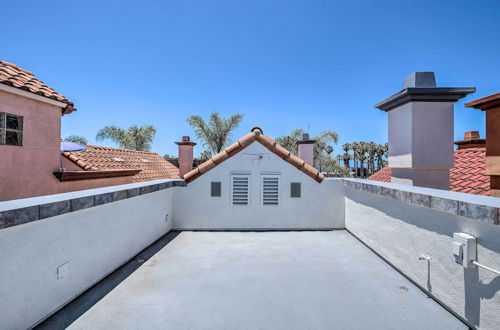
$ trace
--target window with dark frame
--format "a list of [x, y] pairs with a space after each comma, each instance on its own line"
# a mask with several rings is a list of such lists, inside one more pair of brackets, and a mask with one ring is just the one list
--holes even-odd
[[23, 117], [21, 116], [5, 113], [0, 113], [0, 145], [22, 146], [23, 130]]
[[221, 182], [211, 182], [211, 197], [221, 197]]
[[291, 185], [291, 197], [294, 198], [300, 198], [301, 196], [301, 183], [299, 182], [292, 182]]

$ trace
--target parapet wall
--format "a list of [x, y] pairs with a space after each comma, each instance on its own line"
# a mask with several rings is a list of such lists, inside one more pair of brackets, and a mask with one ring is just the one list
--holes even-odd
[[500, 269], [500, 199], [432, 189], [353, 179], [327, 179], [322, 183], [309, 186], [298, 203], [281, 205], [266, 210], [248, 207], [235, 210], [195, 197], [208, 192], [191, 188], [175, 188], [186, 184], [179, 180], [163, 180], [103, 188], [4, 202], [0, 202], [0, 305], [0, 329], [27, 328], [38, 323], [118, 267], [173, 228], [210, 230], [215, 229], [239, 229], [244, 230], [267, 229], [346, 229], [472, 327], [484, 329], [496, 329], [500, 323], [500, 276], [482, 269], [467, 270], [455, 262], [452, 253], [453, 233], [464, 232], [477, 237], [478, 261], [492, 268]]
[[499, 215], [500, 199], [439, 190], [363, 180], [345, 179], [345, 219], [346, 229], [422, 288], [442, 303], [451, 311], [472, 327], [484, 329], [498, 329], [500, 322], [500, 276], [483, 269], [466, 269], [455, 262], [453, 254], [453, 233], [464, 232], [477, 237], [477, 257], [479, 262], [495, 269], [500, 269], [500, 234]]
[[172, 194], [175, 186], [185, 184], [177, 180], [160, 180], [136, 184], [132, 184], [4, 202], [0, 202], [0, 329], [23, 329], [31, 327], [45, 318], [130, 259], [170, 230], [172, 223]]

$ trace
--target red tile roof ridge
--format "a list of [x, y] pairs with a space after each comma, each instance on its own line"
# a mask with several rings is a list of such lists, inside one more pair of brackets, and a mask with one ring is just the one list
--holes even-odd
[[113, 150], [120, 151], [137, 153], [152, 154], [158, 154], [158, 153], [150, 151], [135, 150], [131, 149], [119, 148], [110, 147], [100, 146], [90, 145], [86, 145], [86, 147], [94, 149], [107, 150]]
[[184, 175], [183, 178], [187, 183], [191, 182], [229, 158], [235, 155], [254, 142], [258, 142], [275, 154], [318, 182], [320, 182], [324, 179], [324, 175], [318, 170], [311, 165], [291, 153], [286, 149], [281, 146], [273, 139], [261, 133], [261, 128], [252, 130], [252, 131], [239, 139], [234, 143], [197, 167]]

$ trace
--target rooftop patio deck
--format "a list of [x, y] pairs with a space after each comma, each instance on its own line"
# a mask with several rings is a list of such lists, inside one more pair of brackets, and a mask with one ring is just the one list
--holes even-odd
[[465, 325], [424, 293], [345, 230], [332, 231], [300, 232], [183, 232], [71, 325], [70, 329], [303, 329], [403, 329], [467, 329]]

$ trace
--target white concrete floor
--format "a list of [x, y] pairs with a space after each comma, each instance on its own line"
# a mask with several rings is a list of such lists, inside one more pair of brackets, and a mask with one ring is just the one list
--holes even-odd
[[348, 233], [344, 231], [322, 232], [183, 232], [71, 325], [69, 329], [467, 329], [465, 325], [427, 296]]

